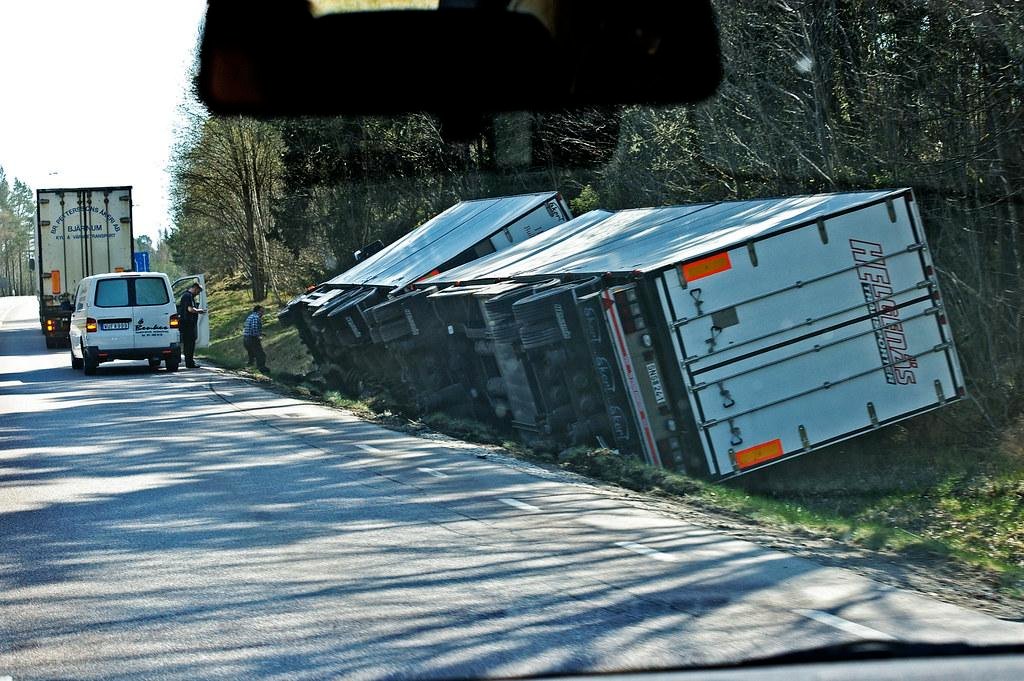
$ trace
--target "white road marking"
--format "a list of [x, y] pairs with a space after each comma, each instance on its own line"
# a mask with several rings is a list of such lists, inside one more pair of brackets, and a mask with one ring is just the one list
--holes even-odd
[[518, 509], [533, 513], [541, 512], [541, 509], [535, 506], [510, 498], [500, 498], [499, 501], [505, 504]]
[[880, 640], [898, 640], [894, 636], [822, 611], [816, 610], [795, 610], [797, 614], [865, 639]]
[[615, 544], [625, 549], [638, 554], [647, 556], [656, 560], [664, 562], [677, 562], [678, 558], [673, 555], [665, 553], [641, 544], [627, 541], [628, 542], [615, 542]]
[[382, 450], [372, 446], [358, 443], [357, 442], [354, 446], [366, 452], [373, 454], [383, 454], [386, 453]]
[[425, 473], [434, 477], [441, 478], [448, 477], [445, 473], [431, 468], [424, 467], [420, 467], [416, 469], [421, 472]]

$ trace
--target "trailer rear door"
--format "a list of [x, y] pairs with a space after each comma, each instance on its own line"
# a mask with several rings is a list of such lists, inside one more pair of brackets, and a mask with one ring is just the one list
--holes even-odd
[[728, 477], [794, 456], [942, 405], [963, 395], [963, 381], [924, 236], [910, 192], [697, 258], [662, 273], [659, 287], [663, 309], [671, 324], [673, 344], [702, 437], [710, 476]]

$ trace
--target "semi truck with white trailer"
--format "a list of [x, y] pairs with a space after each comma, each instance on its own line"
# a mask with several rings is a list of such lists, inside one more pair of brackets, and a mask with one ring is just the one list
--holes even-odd
[[36, 267], [38, 275], [38, 296], [40, 324], [48, 349], [67, 345], [73, 306], [72, 296], [82, 278], [91, 275], [134, 270], [134, 246], [132, 212], [132, 188], [128, 186], [110, 187], [43, 189], [37, 191]]

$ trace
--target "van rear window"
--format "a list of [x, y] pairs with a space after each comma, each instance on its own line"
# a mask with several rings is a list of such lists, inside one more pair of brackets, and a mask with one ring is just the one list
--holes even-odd
[[135, 290], [135, 304], [139, 306], [154, 305], [163, 305], [169, 303], [169, 297], [165, 283], [163, 279], [154, 277], [145, 277], [134, 280]]
[[95, 298], [95, 305], [98, 307], [125, 307], [129, 305], [128, 284], [128, 280], [124, 279], [104, 279], [97, 282]]

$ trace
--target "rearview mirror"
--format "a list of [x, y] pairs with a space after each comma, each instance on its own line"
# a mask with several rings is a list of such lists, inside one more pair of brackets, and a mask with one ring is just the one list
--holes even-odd
[[[462, 114], [518, 110], [549, 110], [581, 106], [636, 103], [661, 104], [698, 102], [714, 94], [722, 75], [717, 29], [709, 0], [666, 2], [662, 0], [497, 0], [440, 0], [438, 9], [341, 13], [315, 16], [303, 0], [252, 3], [236, 0], [209, 0], [197, 79], [200, 98], [213, 113], [265, 116], [292, 115], [389, 114], [416, 111]], [[529, 11], [507, 9], [511, 4]]]

